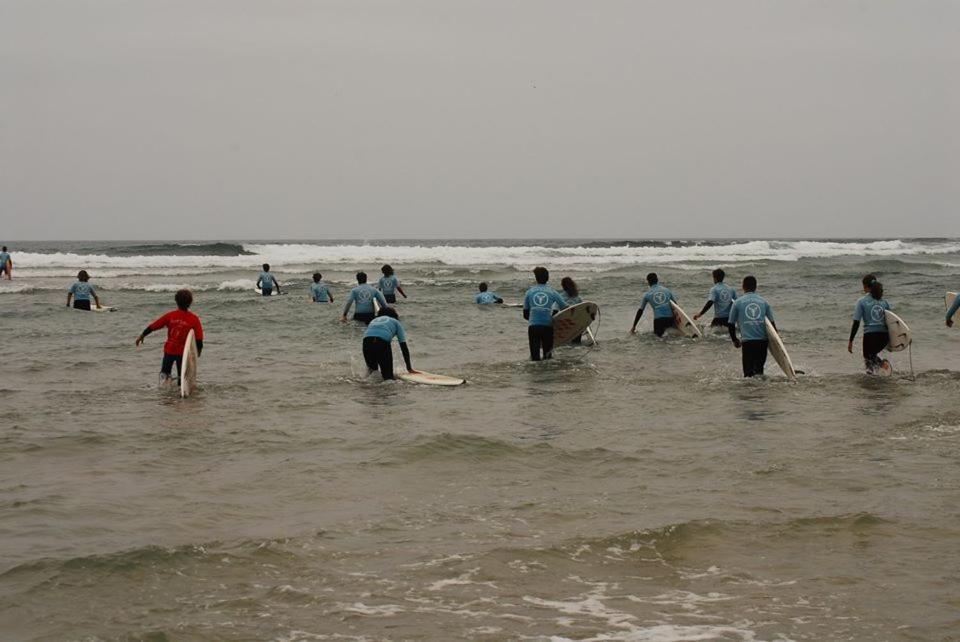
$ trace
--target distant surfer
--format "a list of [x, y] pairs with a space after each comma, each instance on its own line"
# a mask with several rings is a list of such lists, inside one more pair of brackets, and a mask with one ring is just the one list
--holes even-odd
[[257, 282], [257, 286], [261, 291], [262, 296], [271, 296], [275, 286], [277, 294], [281, 294], [280, 285], [270, 271], [270, 265], [266, 263], [262, 265], [262, 271], [259, 276]]
[[80, 270], [77, 276], [77, 281], [69, 288], [66, 302], [66, 306], [70, 308], [72, 299], [74, 309], [89, 311], [91, 310], [91, 296], [97, 308], [101, 307], [99, 299], [93, 286], [89, 282], [89, 274], [84, 270]]
[[669, 302], [676, 301], [674, 294], [667, 288], [659, 284], [658, 274], [654, 273], [649, 273], [646, 278], [649, 289], [644, 295], [640, 306], [637, 311], [630, 333], [635, 335], [637, 326], [643, 314], [645, 307], [649, 304], [653, 309], [654, 318], [653, 325], [654, 334], [661, 338], [666, 330], [676, 326], [673, 310]]
[[946, 326], [951, 328], [954, 324], [953, 317], [957, 312], [960, 308], [960, 296], [956, 296], [946, 315]]
[[327, 284], [322, 279], [322, 274], [318, 272], [313, 274], [313, 282], [310, 287], [312, 301], [318, 303], [333, 303], [334, 299]]
[[549, 271], [543, 267], [536, 267], [533, 271], [537, 284], [528, 289], [524, 297], [523, 310], [524, 319], [528, 320], [528, 338], [531, 358], [532, 362], [552, 358], [552, 353], [554, 341], [553, 314], [567, 305], [564, 299], [557, 291], [547, 285], [549, 278]]
[[[757, 282], [755, 276], [746, 276], [742, 284], [744, 295], [733, 302], [728, 319], [729, 332], [735, 347], [742, 350], [742, 362], [744, 377], [763, 375], [769, 343], [764, 319], [768, 319], [776, 327], [772, 309], [766, 300], [756, 294]], [[740, 339], [737, 335], [738, 326], [740, 330]]]
[[375, 317], [375, 300], [381, 309], [388, 306], [382, 293], [367, 283], [367, 274], [361, 271], [356, 274], [358, 285], [352, 289], [347, 297], [341, 318], [342, 322], [346, 323], [349, 310], [355, 304], [353, 319], [368, 325]]
[[194, 300], [191, 290], [181, 289], [174, 296], [178, 309], [166, 313], [146, 327], [136, 340], [135, 345], [140, 346], [147, 335], [164, 327], [167, 327], [167, 339], [164, 345], [164, 353], [161, 368], [160, 383], [164, 384], [172, 380], [172, 367], [177, 364], [178, 379], [182, 373], [182, 357], [190, 330], [194, 330], [198, 356], [203, 350], [203, 328], [198, 316], [188, 310]]
[[499, 304], [503, 304], [503, 299], [495, 293], [488, 291], [489, 285], [485, 282], [481, 282], [478, 287], [479, 293], [475, 295], [475, 303], [480, 305]]
[[884, 292], [883, 285], [874, 277], [869, 286], [869, 293], [860, 298], [855, 305], [851, 330], [847, 348], [848, 352], [852, 354], [854, 340], [862, 322], [864, 327], [862, 353], [867, 371], [873, 373], [882, 368], [889, 367], [888, 363], [879, 357], [879, 353], [889, 344], [889, 333], [885, 317], [885, 311], [893, 308], [883, 297]]
[[711, 323], [711, 327], [727, 327], [730, 310], [733, 302], [737, 297], [736, 289], [724, 283], [725, 271], [719, 268], [712, 271], [714, 285], [708, 293], [708, 299], [700, 312], [694, 315], [693, 319], [698, 320], [712, 307], [714, 307], [714, 317]]
[[394, 273], [393, 268], [388, 264], [384, 264], [381, 269], [383, 275], [378, 282], [378, 288], [381, 292], [385, 300], [388, 304], [392, 304], [396, 303], [396, 293], [399, 292], [405, 299], [407, 296], [400, 285], [399, 280]]
[[370, 375], [379, 369], [383, 380], [394, 379], [393, 366], [392, 341], [395, 336], [398, 341], [407, 371], [411, 373], [417, 372], [412, 368], [409, 350], [406, 341], [406, 335], [397, 313], [392, 307], [383, 306], [365, 330], [362, 346], [363, 356]]
[[0, 277], [11, 280], [12, 276], [12, 259], [7, 247], [8, 246], [3, 246], [0, 250]]

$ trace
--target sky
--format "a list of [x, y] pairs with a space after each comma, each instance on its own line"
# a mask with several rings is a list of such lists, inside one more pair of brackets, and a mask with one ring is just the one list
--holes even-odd
[[838, 237], [960, 236], [960, 3], [949, 1], [595, 0], [0, 0], [0, 240], [188, 239]]

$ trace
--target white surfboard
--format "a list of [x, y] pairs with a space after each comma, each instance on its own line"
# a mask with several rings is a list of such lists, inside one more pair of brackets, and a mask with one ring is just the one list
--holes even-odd
[[[266, 296], [276, 296], [281, 293], [279, 293], [276, 289], [273, 289], [269, 295]], [[254, 288], [254, 290], [257, 294], [258, 295], [262, 297], [263, 295], [261, 288]]]
[[674, 301], [670, 301], [670, 305], [673, 312], [677, 330], [685, 337], [694, 338], [701, 338], [703, 335], [701, 330], [678, 304]]
[[767, 317], [765, 324], [769, 345], [768, 350], [783, 372], [789, 379], [796, 380], [797, 375], [789, 355], [786, 350], [781, 338], [770, 320]]
[[112, 306], [107, 306], [102, 304], [99, 308], [94, 304], [96, 303], [91, 303], [91, 311], [98, 312], [112, 312], [117, 310], [117, 308]]
[[521, 302], [505, 301], [500, 305], [505, 308], [523, 308], [523, 303]]
[[198, 354], [194, 330], [191, 329], [188, 334], [182, 357], [180, 377], [181, 389], [180, 388], [181, 397], [187, 398], [196, 390], [197, 384], [197, 376]]
[[465, 383], [464, 379], [420, 371], [412, 372], [403, 371], [397, 373], [397, 377], [402, 380], [413, 383], [429, 385], [446, 386], [458, 386]]
[[564, 345], [585, 332], [593, 322], [597, 315], [598, 305], [588, 300], [563, 309], [554, 316], [552, 320], [554, 331], [554, 346]]
[[[956, 292], [947, 292], [945, 296], [945, 310], [949, 310], [958, 295]], [[955, 324], [960, 323], [960, 308], [952, 317], [952, 320]]]
[[910, 329], [904, 321], [894, 313], [889, 310], [885, 310], [885, 318], [888, 330], [889, 340], [887, 350], [894, 352], [901, 351], [907, 348], [912, 342], [912, 334]]

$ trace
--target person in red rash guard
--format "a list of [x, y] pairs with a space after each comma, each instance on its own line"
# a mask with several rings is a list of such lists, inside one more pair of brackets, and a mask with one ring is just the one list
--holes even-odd
[[190, 329], [194, 330], [198, 356], [203, 350], [203, 330], [199, 317], [188, 310], [193, 300], [192, 294], [189, 290], [183, 289], [174, 294], [178, 309], [165, 314], [150, 324], [137, 338], [135, 344], [140, 347], [147, 335], [164, 327], [167, 327], [167, 339], [164, 345], [164, 354], [161, 369], [160, 380], [162, 384], [171, 379], [173, 365], [177, 364], [178, 380], [182, 370], [182, 356]]

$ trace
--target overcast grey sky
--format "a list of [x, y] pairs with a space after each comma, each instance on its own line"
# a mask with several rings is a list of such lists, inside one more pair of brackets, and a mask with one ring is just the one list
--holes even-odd
[[0, 0], [0, 235], [3, 239], [580, 237], [960, 235], [960, 3], [952, 1], [721, 1], [359, 0]]

